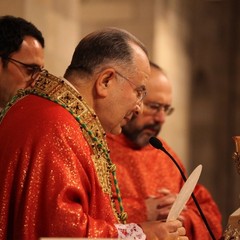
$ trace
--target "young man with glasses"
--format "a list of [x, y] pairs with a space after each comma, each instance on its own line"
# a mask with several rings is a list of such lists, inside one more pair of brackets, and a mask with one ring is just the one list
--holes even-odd
[[6, 104], [16, 93], [20, 89], [24, 89], [30, 86], [33, 86], [36, 79], [41, 71], [44, 64], [44, 39], [41, 32], [31, 23], [22, 18], [18, 17], [10, 16], [1, 16], [0, 19], [0, 111]]
[[[174, 201], [183, 184], [183, 180], [177, 168], [168, 156], [161, 151], [152, 147], [149, 143], [150, 137], [157, 137], [168, 116], [173, 112], [172, 101], [172, 87], [170, 82], [160, 67], [151, 62], [151, 73], [150, 78], [147, 84], [147, 95], [143, 100], [143, 113], [133, 117], [123, 128], [123, 133], [117, 136], [109, 135], [107, 138], [111, 157], [117, 168], [117, 175], [124, 205], [129, 217], [129, 221], [143, 222], [144, 221], [165, 220]], [[188, 238], [193, 240], [198, 239], [211, 239], [206, 227], [198, 212], [198, 210], [191, 199], [182, 213], [179, 218], [183, 223], [186, 229]], [[197, 198], [216, 238], [219, 239], [222, 231], [221, 222], [221, 216], [217, 207], [211, 196], [203, 186], [197, 185], [195, 192]], [[181, 168], [185, 171], [183, 164], [171, 148], [161, 139], [164, 146], [170, 154], [174, 156]]]

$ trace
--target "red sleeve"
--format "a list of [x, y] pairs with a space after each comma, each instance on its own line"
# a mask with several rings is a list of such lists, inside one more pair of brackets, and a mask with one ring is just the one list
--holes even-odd
[[[222, 221], [220, 212], [216, 204], [208, 190], [202, 185], [198, 184], [195, 188], [194, 193], [197, 200], [205, 216], [209, 226], [214, 235], [216, 239], [220, 239], [222, 235], [222, 225], [221, 221]], [[194, 202], [191, 197], [187, 205], [187, 211], [182, 212], [185, 218], [184, 225], [187, 231], [187, 235], [191, 240], [202, 239], [206, 240], [208, 239], [212, 239], [202, 219]], [[183, 171], [185, 175], [186, 173], [185, 169], [181, 161], [174, 151], [162, 140], [163, 143], [168, 152], [172, 155], [179, 165]], [[180, 183], [183, 184], [183, 182]]]
[[[195, 196], [199, 204], [211, 230], [216, 239], [220, 239], [222, 235], [221, 215], [217, 206], [210, 194], [202, 185], [198, 184], [194, 191]], [[183, 216], [185, 217], [184, 224], [185, 228], [186, 228], [189, 239], [195, 240], [196, 239], [202, 239], [206, 240], [208, 239], [212, 239], [201, 217], [193, 200], [190, 199], [187, 205], [187, 211], [183, 211]]]

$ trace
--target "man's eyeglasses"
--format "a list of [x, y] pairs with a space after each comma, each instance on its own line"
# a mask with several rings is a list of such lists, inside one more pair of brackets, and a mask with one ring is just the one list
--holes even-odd
[[126, 80], [131, 84], [129, 85], [133, 85], [135, 88], [134, 90], [136, 91], [138, 100], [141, 101], [142, 101], [145, 96], [146, 96], [147, 92], [145, 86], [138, 86], [133, 82], [126, 77], [122, 75], [122, 74], [115, 70], [117, 75], [118, 75]]
[[155, 103], [151, 102], [153, 103], [144, 103], [144, 112], [148, 113], [149, 114], [155, 114], [161, 111], [165, 111], [164, 112], [168, 117], [174, 110], [174, 108], [169, 105], [165, 104]]
[[9, 57], [5, 57], [7, 58], [3, 58], [3, 59], [13, 63], [17, 63], [23, 66], [27, 71], [28, 75], [30, 75], [32, 80], [36, 80], [41, 72], [43, 71], [43, 68], [37, 65], [33, 64], [27, 64], [22, 62]]

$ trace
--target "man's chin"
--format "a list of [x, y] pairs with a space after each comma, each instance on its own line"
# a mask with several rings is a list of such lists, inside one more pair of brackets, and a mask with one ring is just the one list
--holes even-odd
[[122, 128], [123, 127], [119, 126], [117, 127], [116, 127], [110, 130], [110, 133], [116, 135], [118, 135], [122, 133]]
[[149, 129], [145, 129], [141, 132], [141, 136], [145, 136], [149, 138], [152, 137], [156, 137], [158, 134], [159, 133], [155, 130]]
[[136, 142], [136, 143], [139, 147], [143, 147], [149, 144], [149, 139], [154, 136], [155, 136], [155, 133], [147, 131], [146, 133], [145, 131], [140, 134], [138, 136], [135, 142]]

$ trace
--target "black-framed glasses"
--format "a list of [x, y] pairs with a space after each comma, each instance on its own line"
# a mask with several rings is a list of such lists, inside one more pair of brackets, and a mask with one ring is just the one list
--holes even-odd
[[162, 111], [168, 116], [172, 114], [174, 110], [174, 108], [167, 104], [155, 103], [156, 102], [152, 102], [148, 103], [144, 103], [144, 112], [150, 114], [155, 114], [161, 111]]
[[123, 75], [117, 71], [115, 69], [116, 74], [123, 78], [129, 82], [132, 87], [133, 84], [134, 88], [135, 92], [136, 90], [138, 100], [141, 102], [146, 95], [147, 93], [145, 86], [138, 86], [133, 82]]
[[3, 56], [3, 59], [13, 63], [17, 63], [23, 66], [27, 71], [28, 75], [30, 75], [32, 80], [36, 80], [41, 72], [44, 70], [43, 68], [37, 65], [33, 64], [27, 64], [12, 58], [8, 57], [4, 58]]

